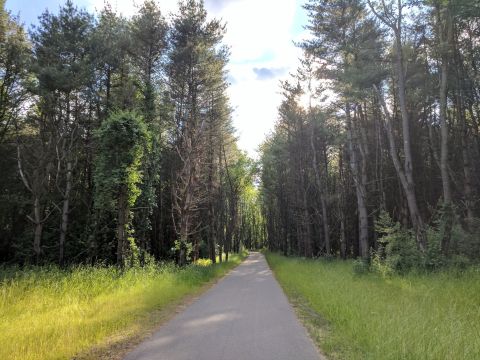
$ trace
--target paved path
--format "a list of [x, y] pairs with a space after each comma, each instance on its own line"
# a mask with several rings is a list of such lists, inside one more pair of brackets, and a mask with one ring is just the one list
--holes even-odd
[[258, 253], [252, 253], [245, 261], [184, 311], [178, 315], [128, 355], [124, 360], [314, 360], [319, 360], [320, 356], [306, 332], [297, 319], [283, 292], [271, 272], [263, 255]]

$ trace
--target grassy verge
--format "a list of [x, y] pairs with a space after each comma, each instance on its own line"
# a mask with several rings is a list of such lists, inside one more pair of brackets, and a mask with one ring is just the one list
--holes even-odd
[[370, 360], [417, 359], [428, 360], [449, 359], [470, 360], [479, 359], [480, 349], [480, 271], [471, 269], [462, 274], [445, 272], [426, 275], [393, 276], [387, 279], [374, 274], [356, 275], [352, 272], [353, 262], [308, 260], [289, 258], [267, 252], [267, 259], [278, 280], [293, 303], [322, 350], [331, 359], [366, 359]]
[[27, 271], [17, 272], [7, 268], [0, 272], [0, 359], [17, 359], [21, 360], [46, 359], [68, 359], [93, 347], [108, 347], [110, 343], [128, 340], [155, 326], [151, 318], [160, 319], [159, 313], [166, 308], [175, 311], [175, 306], [190, 295], [198, 293], [208, 283], [223, 276], [232, 268], [240, 263], [244, 256], [233, 255], [228, 263], [206, 266], [193, 265], [181, 270], [171, 265], [141, 269], [133, 269], [120, 274], [115, 268], [78, 267], [67, 271], [56, 268], [35, 268]]

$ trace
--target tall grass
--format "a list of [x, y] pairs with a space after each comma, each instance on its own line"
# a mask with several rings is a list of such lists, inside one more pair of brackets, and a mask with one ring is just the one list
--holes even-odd
[[153, 311], [163, 309], [169, 305], [180, 302], [182, 298], [197, 291], [201, 286], [210, 280], [222, 276], [230, 269], [241, 262], [242, 257], [233, 255], [228, 263], [204, 266], [192, 265], [184, 269], [179, 269], [172, 265], [164, 265], [141, 269], [132, 269], [121, 273], [114, 268], [96, 267], [78, 267], [63, 271], [54, 267], [33, 268], [20, 271], [13, 269], [0, 270], [0, 359], [17, 359], [22, 360], [45, 359], [67, 359], [94, 346], [103, 344], [111, 337], [126, 331], [135, 331], [141, 321]]
[[324, 333], [320, 346], [330, 359], [352, 359], [385, 360], [410, 359], [435, 360], [448, 359], [475, 360], [480, 359], [480, 270], [471, 269], [463, 273], [446, 272], [420, 275], [415, 274], [385, 278], [375, 274], [355, 275], [352, 270], [353, 262], [307, 260], [288, 258], [268, 252], [267, 259], [278, 280], [291, 299], [300, 299], [312, 313], [318, 313], [323, 320], [317, 321], [313, 315], [306, 321]]

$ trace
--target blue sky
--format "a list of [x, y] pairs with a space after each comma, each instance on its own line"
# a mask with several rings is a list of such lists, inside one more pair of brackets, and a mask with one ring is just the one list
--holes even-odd
[[[227, 24], [227, 32], [224, 42], [231, 47], [231, 60], [229, 66], [229, 76], [231, 84], [229, 91], [232, 106], [235, 110], [233, 116], [234, 124], [239, 134], [239, 145], [251, 155], [256, 156], [255, 151], [266, 135], [270, 132], [277, 117], [277, 108], [281, 100], [279, 92], [279, 81], [288, 78], [288, 74], [296, 71], [301, 51], [293, 46], [293, 41], [298, 41], [307, 36], [303, 26], [307, 24], [306, 12], [301, 8], [305, 0], [205, 0], [205, 5], [211, 17], [222, 18]], [[55, 13], [64, 0], [7, 0], [5, 7], [14, 14], [19, 14], [22, 21], [28, 28], [46, 8]], [[142, 1], [122, 0], [110, 0], [112, 6], [128, 17], [135, 13], [135, 4]], [[103, 8], [105, 0], [74, 0], [75, 4], [92, 12]], [[176, 11], [177, 0], [159, 0], [160, 7], [165, 14]]]

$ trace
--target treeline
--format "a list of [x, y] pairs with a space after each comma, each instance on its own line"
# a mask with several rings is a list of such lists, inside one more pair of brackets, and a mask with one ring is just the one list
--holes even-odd
[[434, 268], [452, 257], [480, 258], [479, 197], [480, 159], [480, 7], [477, 1], [464, 0], [448, 1], [396, 1], [351, 0], [345, 1], [311, 0], [304, 6], [309, 16], [309, 38], [299, 44], [306, 53], [297, 74], [282, 84], [284, 98], [279, 109], [279, 118], [274, 131], [262, 146], [262, 200], [270, 248], [308, 257], [319, 255], [386, 259], [397, 263], [392, 265], [402, 267], [402, 259], [415, 256]]
[[5, 11], [3, 0], [0, 4], [0, 213], [0, 261], [20, 263], [103, 263], [123, 266], [152, 259], [175, 258], [179, 264], [209, 256], [215, 263], [216, 255], [240, 250], [241, 244], [249, 244], [262, 225], [260, 216], [252, 210], [256, 200], [252, 195], [255, 166], [247, 156], [237, 148], [227, 93], [226, 67], [230, 50], [221, 43], [226, 27], [218, 20], [208, 18], [202, 1], [180, 0], [178, 12], [167, 21], [155, 1], [146, 0], [132, 18], [121, 17], [108, 4], [96, 17], [68, 1], [55, 14], [45, 10], [28, 36], [16, 17]]

